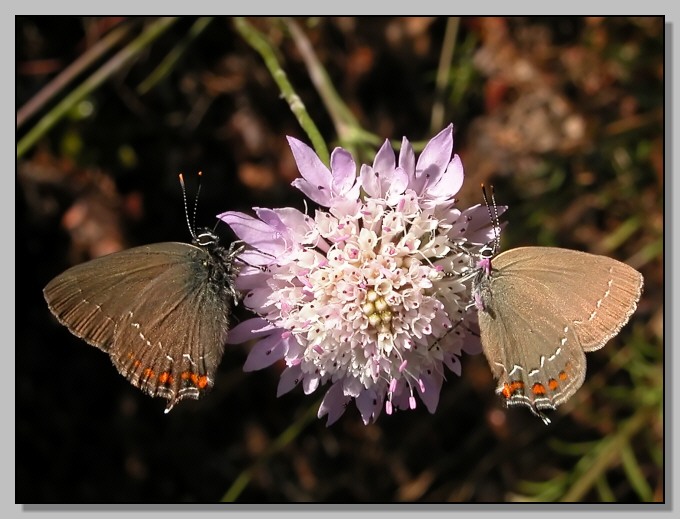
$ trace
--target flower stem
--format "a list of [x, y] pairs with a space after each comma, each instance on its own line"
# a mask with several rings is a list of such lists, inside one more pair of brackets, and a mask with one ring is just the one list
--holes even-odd
[[435, 100], [432, 108], [430, 128], [433, 132], [445, 125], [444, 124], [445, 107], [444, 104], [446, 87], [449, 79], [460, 19], [459, 17], [448, 17], [447, 22], [437, 73], [435, 87]]
[[341, 145], [351, 152], [359, 145], [364, 144], [378, 145], [382, 142], [378, 136], [364, 130], [357, 119], [336, 90], [326, 70], [314, 51], [313, 46], [305, 34], [294, 20], [290, 18], [283, 18], [284, 24], [291, 35], [306, 65], [310, 78], [321, 98], [333, 122]]
[[234, 21], [235, 28], [248, 44], [260, 54], [282, 94], [299, 123], [308, 136], [317, 154], [324, 164], [329, 165], [329, 154], [327, 146], [320, 132], [313, 121], [300, 97], [296, 94], [295, 90], [281, 66], [274, 50], [265, 36], [254, 27], [243, 17], [236, 17]]

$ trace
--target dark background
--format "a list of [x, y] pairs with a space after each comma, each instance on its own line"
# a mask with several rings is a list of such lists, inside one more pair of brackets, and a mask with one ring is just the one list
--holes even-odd
[[[483, 356], [464, 356], [462, 377], [449, 376], [434, 416], [424, 409], [381, 416], [376, 424], [364, 426], [354, 405], [329, 429], [323, 420], [308, 420], [325, 388], [308, 397], [299, 389], [276, 399], [281, 364], [252, 374], [241, 371], [248, 345], [228, 346], [212, 393], [199, 401], [183, 402], [165, 416], [164, 401], [146, 397], [118, 374], [105, 354], [73, 336], [50, 315], [41, 288], [63, 269], [92, 257], [142, 243], [189, 239], [177, 173], [186, 173], [190, 204], [195, 198], [198, 171], [204, 172], [197, 221], [212, 226], [215, 215], [228, 209], [249, 212], [253, 206], [302, 206], [302, 195], [288, 185], [298, 174], [284, 136], [309, 140], [286, 105], [260, 56], [242, 39], [231, 18], [181, 18], [57, 121], [17, 161], [16, 206], [16, 264], [29, 273], [16, 297], [16, 501], [22, 503], [215, 502], [237, 481], [246, 485], [229, 494], [239, 502], [502, 502], [519, 500], [648, 502], [664, 500], [663, 401], [664, 18], [460, 18], [452, 63], [443, 92], [444, 119], [431, 128], [436, 75], [448, 18], [296, 18], [339, 93], [365, 130], [384, 138], [425, 142], [451, 121], [456, 126], [455, 145], [466, 171], [460, 207], [480, 203], [480, 182], [494, 184], [499, 204], [509, 205], [502, 246], [558, 245], [607, 255], [625, 261], [644, 273], [646, 290], [630, 323], [604, 349], [588, 355], [588, 376], [582, 389], [555, 413], [549, 428], [524, 409], [504, 409]], [[18, 143], [119, 50], [157, 20], [149, 18], [16, 17], [16, 99], [18, 112], [36, 93], [52, 93], [35, 112], [18, 121]], [[275, 45], [281, 64], [330, 147], [342, 144], [297, 48], [280, 19], [250, 19]], [[58, 89], [47, 84], [114, 31], [125, 33], [100, 56]], [[148, 90], [139, 89], [157, 66], [179, 49], [179, 57]], [[295, 424], [286, 442], [279, 436]], [[238, 309], [236, 320], [249, 317]]]

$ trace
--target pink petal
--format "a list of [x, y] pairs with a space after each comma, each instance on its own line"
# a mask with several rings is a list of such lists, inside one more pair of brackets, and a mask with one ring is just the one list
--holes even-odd
[[416, 172], [430, 172], [431, 178], [435, 172], [442, 173], [451, 159], [453, 147], [453, 125], [451, 124], [429, 141], [419, 156], [416, 167]]
[[427, 190], [428, 195], [432, 197], [445, 198], [451, 198], [459, 191], [462, 186], [464, 178], [464, 171], [459, 155], [454, 155], [445, 172], [440, 177], [438, 182]]
[[270, 335], [257, 343], [253, 346], [244, 364], [243, 369], [246, 372], [254, 371], [265, 368], [284, 357], [286, 350], [285, 344], [280, 335]]
[[286, 207], [284, 208], [277, 208], [273, 210], [279, 218], [285, 228], [287, 228], [290, 233], [298, 237], [304, 237], [308, 231], [312, 229], [314, 225], [314, 221], [312, 218], [295, 208]]
[[[262, 271], [258, 268], [248, 266], [240, 267], [238, 278], [236, 279], [237, 285], [237, 289], [241, 291], [248, 291], [265, 286], [268, 280], [271, 276], [271, 274]], [[268, 265], [272, 261], [271, 257], [268, 257]]]
[[388, 202], [392, 201], [396, 197], [403, 194], [408, 186], [409, 182], [409, 177], [406, 171], [402, 167], [398, 167], [385, 179], [388, 184]]
[[[470, 323], [470, 327], [473, 331], [469, 333], [464, 337], [462, 347], [462, 351], [470, 355], [474, 355], [479, 354], [483, 351], [479, 334], [477, 323]], [[477, 330], [475, 333], [475, 329]]]
[[330, 189], [323, 185], [311, 183], [304, 179], [298, 178], [291, 182], [291, 185], [302, 192], [306, 197], [323, 207], [329, 207], [332, 200], [330, 193]]
[[366, 389], [355, 399], [356, 405], [360, 412], [364, 424], [366, 425], [370, 422], [375, 422], [382, 411], [382, 405], [384, 398], [384, 393], [381, 393], [379, 397], [375, 391]]
[[371, 166], [363, 164], [360, 170], [360, 180], [361, 186], [370, 197], [379, 198], [384, 194], [381, 191], [382, 186], [379, 177]]
[[428, 373], [422, 373], [420, 378], [423, 383], [424, 391], [417, 385], [416, 386], [422, 400], [430, 413], [434, 413], [437, 407], [440, 395], [441, 388], [443, 381], [442, 376], [438, 373], [431, 371]]
[[[230, 344], [239, 344], [255, 338], [271, 335], [276, 328], [264, 319], [260, 318], [252, 318], [242, 322], [231, 328], [228, 334], [227, 343]], [[281, 332], [284, 330], [278, 330]]]
[[386, 139], [384, 143], [376, 154], [373, 165], [373, 169], [380, 174], [381, 177], [395, 169], [395, 159], [394, 152], [390, 144], [389, 140]]
[[298, 385], [302, 377], [301, 369], [300, 365], [288, 367], [282, 372], [277, 389], [277, 398], [288, 392]]
[[461, 363], [459, 357], [452, 355], [445, 355], [443, 360], [444, 364], [448, 367], [448, 369], [454, 373], [459, 376], [461, 375]]
[[[464, 237], [472, 243], [486, 243], [493, 239], [493, 229], [489, 212], [486, 206], [478, 204], [463, 211], [455, 223], [448, 235], [452, 237]], [[497, 206], [497, 211], [499, 216], [506, 212], [507, 206]], [[502, 227], [508, 223], [503, 222]]]
[[253, 247], [274, 257], [282, 255], [285, 251], [285, 243], [280, 234], [267, 224], [243, 213], [230, 211], [218, 215], [219, 218], [229, 225], [238, 237]]
[[259, 219], [263, 222], [268, 226], [281, 234], [287, 234], [287, 228], [283, 224], [278, 214], [272, 209], [268, 208], [255, 207], [253, 208], [257, 215]]
[[246, 295], [243, 302], [247, 308], [258, 313], [264, 313], [261, 311], [269, 306], [268, 298], [272, 295], [272, 290], [267, 286], [266, 286], [253, 289]]
[[280, 235], [286, 246], [286, 250], [294, 249], [296, 243], [299, 243], [313, 227], [314, 223], [313, 219], [298, 210], [294, 208], [284, 208], [274, 209], [255, 207], [254, 209], [258, 217]]
[[411, 143], [404, 137], [402, 140], [402, 144], [399, 155], [399, 166], [411, 177], [415, 175], [415, 155]]
[[302, 179], [297, 179], [292, 182], [292, 185], [299, 189], [312, 200], [326, 207], [330, 205], [331, 198], [332, 174], [311, 148], [302, 142], [292, 137], [287, 137]]
[[338, 195], [343, 195], [351, 190], [357, 179], [357, 175], [356, 164], [351, 154], [345, 150], [339, 147], [334, 149], [331, 155], [331, 170], [333, 177], [332, 186], [333, 194]]
[[318, 376], [314, 376], [309, 374], [306, 374], [303, 379], [303, 390], [304, 394], [308, 395], [315, 391], [318, 387], [320, 381]]
[[325, 415], [328, 415], [327, 426], [331, 425], [341, 417], [350, 401], [351, 397], [343, 395], [342, 381], [338, 381], [326, 392], [317, 414], [317, 418], [321, 418]]

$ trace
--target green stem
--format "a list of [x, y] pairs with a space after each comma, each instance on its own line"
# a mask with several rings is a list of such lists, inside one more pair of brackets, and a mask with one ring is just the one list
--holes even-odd
[[141, 52], [152, 42], [160, 36], [173, 24], [177, 21], [177, 17], [164, 17], [155, 21], [134, 40], [115, 55], [82, 83], [71, 91], [68, 95], [40, 120], [17, 144], [17, 159], [21, 158], [29, 150], [78, 103], [95, 90], [121, 68]]
[[601, 448], [593, 461], [589, 462], [569, 490], [561, 497], [560, 502], [579, 502], [592, 487], [596, 485], [599, 477], [616, 461], [620, 459], [621, 453], [633, 436], [648, 425], [654, 409], [649, 407], [641, 409], [626, 422], [614, 437]]
[[274, 50], [265, 36], [256, 29], [244, 17], [236, 17], [234, 21], [236, 29], [248, 44], [259, 53], [273, 78], [277, 84], [284, 98], [303, 129], [307, 134], [317, 154], [324, 164], [329, 165], [329, 155], [328, 148], [321, 134], [307, 111], [305, 106], [288, 79], [277, 58]]
[[25, 122], [29, 119], [76, 77], [117, 44], [130, 32], [130, 24], [124, 24], [113, 29], [100, 40], [87, 50], [46, 85], [33, 97], [23, 106], [18, 110], [16, 123], [17, 128], [21, 128]]
[[250, 467], [241, 472], [221, 499], [222, 502], [234, 502], [246, 487], [249, 483], [255, 470], [280, 451], [300, 435], [304, 428], [316, 418], [321, 401], [321, 399], [314, 404], [301, 416], [278, 436], [259, 458], [252, 463]]
[[435, 86], [435, 99], [432, 110], [430, 128], [433, 133], [444, 127], [444, 120], [445, 110], [444, 103], [446, 87], [449, 79], [460, 19], [459, 17], [448, 17], [447, 24], [441, 51]]
[[332, 120], [340, 142], [344, 147], [353, 148], [367, 144], [378, 145], [382, 143], [381, 139], [376, 135], [366, 131], [362, 128], [360, 123], [338, 93], [333, 84], [326, 70], [318, 58], [310, 41], [295, 21], [289, 18], [284, 18], [283, 22], [291, 35], [304, 61], [311, 80], [320, 96]]
[[213, 20], [213, 17], [202, 17], [197, 19], [187, 33], [168, 54], [158, 66], [154, 70], [137, 88], [138, 94], [144, 95], [167, 76], [183, 55], [193, 40], [197, 38]]

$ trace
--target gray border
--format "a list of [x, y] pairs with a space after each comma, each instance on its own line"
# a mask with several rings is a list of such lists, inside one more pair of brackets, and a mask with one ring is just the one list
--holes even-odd
[[[437, 515], [464, 510], [477, 512], [502, 511], [507, 517], [523, 517], [532, 512], [570, 513], [590, 511], [612, 515], [624, 511], [671, 512], [675, 505], [672, 482], [678, 480], [676, 459], [677, 449], [673, 448], [673, 431], [677, 431], [677, 415], [671, 412], [673, 400], [673, 367], [678, 372], [678, 355], [672, 355], [673, 335], [671, 328], [664, 338], [669, 337], [666, 353], [665, 374], [668, 390], [665, 394], [666, 439], [665, 490], [665, 504], [626, 505], [573, 504], [561, 505], [516, 503], [465, 505], [450, 504], [421, 505], [406, 504], [346, 505], [331, 504], [327, 505], [199, 505], [41, 506], [3, 505], [14, 501], [14, 467], [9, 463], [2, 463], [2, 517], [11, 517], [24, 511], [41, 514], [48, 511], [58, 516], [70, 517], [72, 511], [108, 512], [108, 517], [137, 512], [164, 514], [170, 511], [224, 512], [241, 515], [272, 512], [284, 516], [308, 512], [335, 515], [346, 512], [376, 512], [387, 517], [396, 511], [413, 512], [428, 511]], [[665, 0], [647, 0], [644, 4], [616, 5], [617, 14], [640, 14], [641, 9], [655, 10], [654, 14], [666, 13], [665, 36], [666, 51], [665, 76], [666, 115], [665, 128], [665, 178], [664, 209], [671, 231], [680, 228], [673, 201], [678, 199], [672, 189], [678, 184], [673, 182], [673, 123], [678, 120], [677, 105], [672, 102], [673, 85], [678, 85], [672, 58], [678, 55], [673, 27], [677, 19], [677, 5]], [[10, 14], [44, 14], [57, 11], [61, 14], [112, 14], [108, 5], [100, 7], [77, 0], [63, 0], [58, 4], [39, 1], [29, 2], [10, 2]], [[249, 13], [233, 13], [243, 7], [224, 4], [220, 6], [212, 2], [179, 2], [175, 5], [163, 4], [164, 8], [174, 14], [195, 14], [197, 5], [205, 11], [228, 10], [233, 14], [274, 13], [282, 7], [271, 0], [246, 3]], [[565, 14], [582, 15], [593, 7], [593, 3], [578, 0], [554, 5], [517, 0], [512, 5], [513, 14]], [[328, 10], [336, 15], [340, 5], [346, 14], [360, 12], [368, 15], [366, 2], [346, 1], [324, 5], [306, 0], [285, 3], [286, 16]], [[495, 0], [482, 6], [478, 2], [455, 5], [457, 15], [479, 15], [486, 11], [504, 14], [508, 7], [506, 3]], [[665, 279], [670, 290], [665, 293], [664, 319], [672, 323], [675, 316], [672, 295], [677, 295], [676, 279], [670, 267]], [[14, 303], [6, 300], [1, 314], [3, 329], [15, 337]], [[124, 0], [116, 3], [116, 11], [130, 14], [155, 14], [138, 3]], [[445, 4], [439, 0], [419, 0], [416, 7], [420, 14], [437, 14]], [[12, 427], [11, 438], [3, 438], [4, 459], [16, 462], [14, 449], [15, 431]], [[673, 258], [677, 258], [676, 242], [664, 229], [664, 238], [669, 237], [672, 249], [664, 248], [665, 265], [673, 266]], [[14, 16], [2, 17], [2, 35], [14, 36]], [[389, 9], [395, 15], [410, 15], [415, 5], [405, 2], [402, 7], [393, 4]], [[2, 46], [6, 67], [13, 67], [14, 44]], [[14, 226], [10, 227], [10, 220], [6, 216], [0, 219], [4, 236], [15, 238]], [[6, 395], [13, 395], [15, 390], [14, 376], [2, 378]], [[3, 288], [14, 287], [14, 275], [5, 268], [3, 272]], [[3, 156], [5, 160], [12, 160], [16, 172], [15, 148], [11, 147]], [[1, 195], [8, 198], [5, 207], [15, 205], [6, 188]], [[4, 95], [5, 103], [14, 103], [14, 96]], [[3, 290], [3, 298], [9, 294], [9, 290]], [[14, 349], [8, 353], [14, 361]], [[14, 125], [16, 110], [11, 115]], [[11, 264], [16, 267], [13, 254]], [[9, 143], [9, 137], [1, 142]]]
[[[665, 476], [664, 486], [667, 506], [672, 511], [676, 502], [673, 495], [673, 481], [677, 481], [677, 464], [674, 456], [677, 452], [673, 445], [674, 431], [678, 430], [676, 421], [678, 416], [671, 413], [674, 391], [674, 383], [670, 368], [679, 357], [673, 354], [674, 334], [671, 326], [667, 330], [665, 324], [674, 322], [669, 317], [673, 312], [673, 294], [678, 295], [672, 268], [666, 269], [666, 266], [673, 266], [673, 258], [678, 256], [676, 248], [678, 242], [667, 231], [669, 222], [673, 222], [669, 229], [678, 229], [677, 211], [673, 211], [673, 201], [678, 199], [674, 192], [674, 188], [677, 183], [673, 182], [675, 171], [673, 157], [673, 122], [677, 122], [677, 115], [673, 101], [673, 86], [678, 84], [674, 77], [673, 57], [678, 55], [674, 46], [674, 39], [673, 24], [667, 20], [665, 27], [665, 47], [666, 51], [664, 69], [665, 76], [664, 109], [666, 115], [664, 127], [665, 132], [664, 145], [664, 287], [671, 287], [671, 290], [664, 290], [664, 418], [665, 460], [674, 460], [670, 463], [666, 463], [664, 468]], [[672, 119], [667, 118], [670, 112]], [[676, 374], [678, 369], [674, 365]]]

